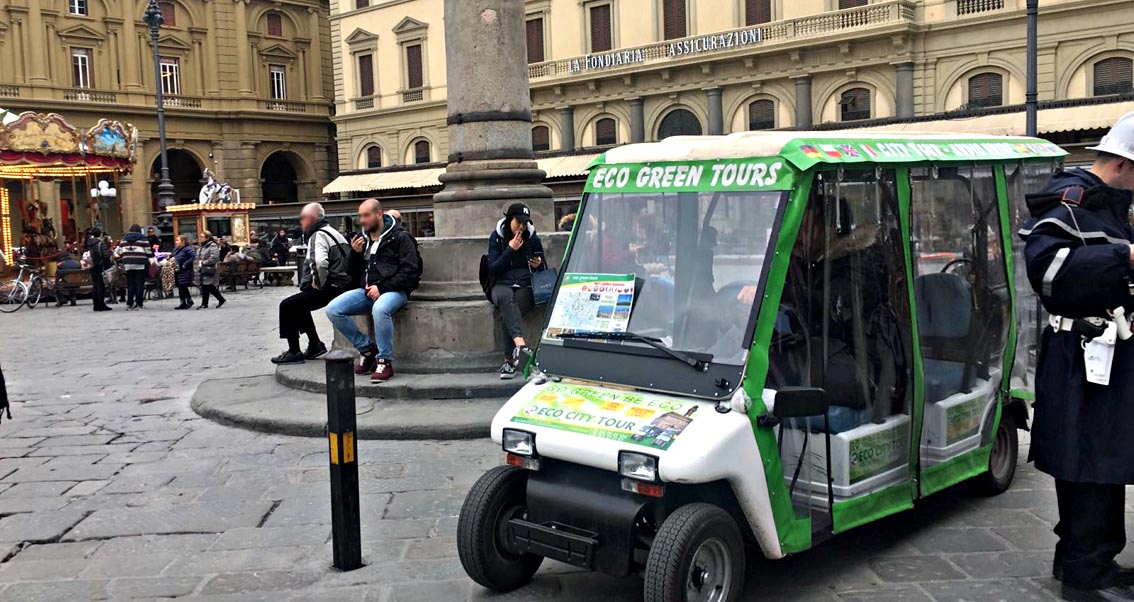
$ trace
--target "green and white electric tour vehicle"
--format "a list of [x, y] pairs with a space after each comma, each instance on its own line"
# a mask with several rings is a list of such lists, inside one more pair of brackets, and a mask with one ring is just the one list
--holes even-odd
[[913, 507], [915, 500], [966, 480], [987, 494], [1001, 493], [1012, 483], [1018, 457], [1017, 429], [1027, 429], [1030, 370], [1042, 314], [1024, 279], [1014, 232], [1025, 212], [1024, 195], [1041, 187], [1066, 155], [1058, 146], [1036, 138], [847, 132], [747, 132], [723, 137], [681, 137], [613, 149], [594, 162], [526, 385], [496, 415], [490, 432], [506, 453], [506, 463], [482, 476], [466, 497], [457, 528], [460, 558], [471, 579], [495, 591], [523, 587], [546, 557], [617, 576], [643, 575], [645, 602], [738, 601], [743, 586], [746, 551], [774, 559], [801, 552], [831, 536]]

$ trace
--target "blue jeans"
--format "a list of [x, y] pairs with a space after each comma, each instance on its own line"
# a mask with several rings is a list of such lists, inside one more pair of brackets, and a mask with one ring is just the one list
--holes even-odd
[[353, 289], [337, 297], [327, 305], [325, 312], [335, 329], [342, 334], [362, 353], [372, 345], [369, 336], [361, 331], [350, 316], [371, 314], [374, 322], [374, 344], [377, 348], [377, 358], [393, 361], [393, 338], [394, 334], [393, 315], [407, 303], [407, 295], [401, 292], [384, 292], [376, 301], [369, 299], [363, 289]]

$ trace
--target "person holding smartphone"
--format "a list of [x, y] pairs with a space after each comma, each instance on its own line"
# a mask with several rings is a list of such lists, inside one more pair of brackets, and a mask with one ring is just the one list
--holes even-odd
[[511, 379], [515, 377], [520, 353], [527, 347], [523, 334], [523, 317], [535, 307], [531, 276], [532, 272], [546, 269], [542, 244], [532, 223], [530, 209], [522, 203], [511, 204], [490, 236], [488, 254], [488, 265], [496, 280], [491, 292], [492, 301], [501, 314], [505, 344], [505, 359], [499, 370], [500, 379]]

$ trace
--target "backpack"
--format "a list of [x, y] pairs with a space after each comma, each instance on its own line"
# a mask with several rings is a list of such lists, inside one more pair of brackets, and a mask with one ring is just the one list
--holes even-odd
[[417, 259], [417, 271], [415, 276], [412, 280], [412, 287], [415, 291], [420, 284], [424, 271], [424, 263], [420, 249], [420, 245], [417, 239], [407, 232], [406, 235], [414, 244], [414, 249]]
[[492, 303], [492, 290], [496, 282], [496, 276], [489, 268], [489, 259], [487, 254], [481, 256], [479, 267], [479, 280], [483, 293], [488, 301]]

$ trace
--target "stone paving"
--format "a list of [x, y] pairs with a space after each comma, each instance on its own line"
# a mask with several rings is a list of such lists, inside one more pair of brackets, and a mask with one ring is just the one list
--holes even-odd
[[[467, 580], [456, 557], [454, 527], [464, 492], [484, 470], [500, 462], [498, 450], [491, 441], [360, 442], [364, 568], [345, 574], [329, 569], [331, 554], [325, 441], [254, 433], [210, 423], [189, 411], [189, 398], [202, 380], [271, 373], [266, 359], [280, 350], [274, 327], [277, 303], [286, 288], [234, 293], [223, 310], [178, 312], [171, 301], [150, 302], [145, 312], [92, 313], [88, 301], [79, 308], [43, 308], [0, 316], [0, 357], [13, 399], [14, 420], [0, 426], [0, 601], [137, 599], [450, 601], [473, 600], [641, 600], [640, 579], [615, 580], [548, 561], [530, 588], [504, 596], [492, 596]], [[976, 498], [956, 489], [927, 500], [914, 511], [851, 532], [798, 557], [775, 562], [752, 560], [745, 599], [914, 601], [1055, 600], [1058, 589], [1049, 574], [1055, 504], [1051, 479], [1022, 464], [1014, 488], [998, 498]], [[1119, 560], [1134, 563], [1129, 551]]]

